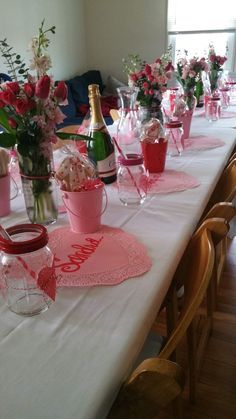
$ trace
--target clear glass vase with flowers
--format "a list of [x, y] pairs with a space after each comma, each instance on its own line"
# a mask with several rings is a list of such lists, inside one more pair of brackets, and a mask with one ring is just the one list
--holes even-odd
[[148, 64], [137, 55], [129, 55], [127, 59], [123, 60], [124, 70], [128, 77], [129, 85], [139, 88], [137, 99], [139, 103], [141, 121], [146, 121], [153, 117], [157, 118], [163, 123], [163, 117], [161, 107], [162, 100], [168, 81], [171, 77], [174, 68], [172, 64], [170, 53], [170, 47], [167, 52], [160, 57], [156, 59], [154, 63]]
[[[0, 42], [0, 49], [12, 81], [0, 84], [0, 123], [4, 130], [0, 135], [0, 147], [16, 147], [19, 159], [19, 164], [23, 190], [28, 217], [32, 223], [48, 224], [55, 221], [57, 217], [57, 205], [54, 192], [52, 175], [53, 169], [52, 146], [57, 140], [55, 132], [56, 125], [62, 122], [64, 118], [59, 106], [67, 103], [67, 86], [62, 80], [56, 86], [51, 76], [47, 75], [47, 71], [51, 68], [51, 60], [46, 51], [50, 42], [47, 33], [55, 33], [55, 26], [44, 30], [44, 20], [39, 28], [38, 36], [32, 39], [30, 47], [32, 54], [30, 69], [26, 68], [19, 55], [14, 53], [12, 49], [8, 44], [6, 39]], [[35, 75], [30, 74], [30, 70], [34, 71]]]
[[196, 106], [196, 90], [200, 84], [202, 80], [202, 71], [208, 72], [208, 65], [205, 58], [203, 56], [200, 60], [198, 57], [189, 58], [186, 50], [185, 52], [184, 57], [179, 57], [177, 63], [176, 77], [181, 84], [183, 88], [185, 101], [189, 110], [194, 110]]
[[219, 89], [218, 83], [221, 76], [223, 72], [223, 68], [224, 64], [227, 60], [227, 57], [225, 56], [216, 55], [214, 46], [211, 43], [209, 46], [208, 60], [209, 64], [209, 76], [211, 92], [212, 95], [218, 95], [218, 87]]

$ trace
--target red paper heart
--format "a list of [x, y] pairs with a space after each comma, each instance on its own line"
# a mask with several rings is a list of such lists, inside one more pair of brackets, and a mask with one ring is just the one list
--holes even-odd
[[56, 291], [56, 279], [55, 268], [51, 267], [45, 267], [39, 272], [38, 277], [37, 284], [39, 288], [43, 290], [53, 301], [55, 301]]

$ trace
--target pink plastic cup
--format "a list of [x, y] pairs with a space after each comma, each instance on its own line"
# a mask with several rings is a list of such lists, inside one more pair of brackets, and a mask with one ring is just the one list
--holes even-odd
[[[78, 233], [93, 233], [99, 230], [101, 223], [101, 215], [105, 212], [107, 204], [107, 198], [103, 183], [100, 186], [92, 190], [83, 191], [77, 192], [70, 192], [61, 190], [62, 194], [62, 198], [67, 211], [71, 228], [72, 231]], [[106, 197], [106, 201], [104, 209], [102, 208], [103, 204], [103, 191]]]
[[6, 216], [9, 215], [10, 211], [10, 176], [8, 173], [7, 175], [0, 177], [0, 217]]

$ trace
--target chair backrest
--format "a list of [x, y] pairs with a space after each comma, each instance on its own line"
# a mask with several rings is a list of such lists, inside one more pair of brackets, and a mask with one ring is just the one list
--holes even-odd
[[118, 120], [120, 117], [118, 111], [119, 110], [114, 109], [110, 109], [110, 114], [113, 120], [114, 121]]
[[213, 205], [213, 206], [205, 215], [202, 221], [204, 221], [208, 219], [216, 217], [217, 218], [222, 218], [229, 223], [234, 217], [236, 214], [236, 207], [231, 203], [233, 202], [220, 202]]
[[236, 196], [236, 160], [235, 158], [231, 160], [230, 160], [228, 164], [224, 170], [215, 188], [203, 214], [204, 219], [206, 214], [206, 213], [211, 209], [213, 205], [219, 202], [232, 202], [233, 200]]
[[[205, 296], [211, 277], [214, 264], [214, 258], [215, 254], [214, 249], [213, 232], [217, 233], [218, 241], [221, 235], [227, 234], [228, 226], [223, 219], [215, 219], [209, 222], [209, 220], [195, 233], [190, 242], [186, 252], [186, 261], [184, 273], [185, 277], [184, 282], [185, 287], [184, 300], [176, 326], [164, 347], [156, 358], [144, 360], [134, 371], [122, 387], [114, 405], [108, 418], [111, 419], [116, 419], [124, 417], [128, 419], [134, 418], [151, 419], [154, 415], [158, 415], [160, 411], [174, 400], [182, 392], [182, 384], [181, 371], [176, 363], [171, 363], [168, 359], [174, 352], [184, 336]], [[165, 373], [161, 372], [161, 361], [165, 366]], [[173, 369], [171, 375], [168, 367]], [[211, 229], [206, 228], [207, 224]]]
[[[212, 237], [212, 233], [208, 228], [201, 227], [198, 232], [193, 235], [185, 254], [185, 259], [184, 278], [182, 278], [184, 286], [184, 296], [183, 301], [176, 326], [169, 338], [166, 344], [158, 356], [161, 358], [163, 357], [168, 359], [176, 349], [185, 334], [193, 319], [205, 296], [208, 286], [210, 282], [214, 264], [215, 248]], [[217, 226], [225, 223], [222, 220], [214, 219]]]

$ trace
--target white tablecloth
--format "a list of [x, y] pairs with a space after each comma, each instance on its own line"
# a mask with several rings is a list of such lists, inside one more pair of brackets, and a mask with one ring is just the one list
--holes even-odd
[[[180, 157], [167, 160], [167, 168], [183, 170], [199, 179], [202, 184], [197, 188], [165, 195], [151, 196], [139, 210], [124, 207], [120, 202], [116, 192], [112, 186], [107, 187], [109, 202], [107, 210], [103, 216], [103, 223], [122, 228], [126, 231], [135, 235], [146, 247], [153, 264], [151, 270], [141, 277], [130, 279], [117, 286], [88, 288], [59, 288], [57, 294], [56, 301], [47, 312], [31, 318], [24, 318], [11, 313], [2, 301], [0, 308], [0, 413], [2, 419], [100, 419], [104, 418], [122, 381], [130, 370], [149, 330], [171, 281], [173, 274], [188, 241], [235, 144], [235, 120], [231, 118], [211, 124], [204, 119], [195, 117], [192, 124], [192, 134], [207, 135], [225, 140], [225, 146], [209, 150], [189, 152]], [[27, 220], [23, 207], [23, 202], [21, 198], [12, 202], [12, 212], [10, 217], [0, 220], [5, 227]], [[51, 229], [68, 223], [66, 214], [59, 216], [59, 221]]]

